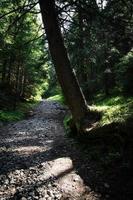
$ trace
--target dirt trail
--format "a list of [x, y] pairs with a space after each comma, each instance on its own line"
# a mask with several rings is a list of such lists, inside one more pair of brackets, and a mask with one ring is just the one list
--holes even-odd
[[[80, 176], [77, 171], [78, 168], [75, 165], [76, 160], [80, 160], [80, 156], [78, 151], [74, 140], [66, 138], [63, 123], [63, 119], [67, 110], [62, 106], [55, 102], [43, 100], [39, 105], [34, 111], [33, 116], [29, 118], [19, 122], [10, 124], [6, 126], [1, 129], [0, 138], [0, 200], [38, 200], [71, 199], [83, 199], [96, 200], [100, 199], [100, 195], [95, 192], [88, 187], [84, 184], [84, 180]], [[80, 162], [76, 165], [82, 168], [83, 163], [79, 161]]]

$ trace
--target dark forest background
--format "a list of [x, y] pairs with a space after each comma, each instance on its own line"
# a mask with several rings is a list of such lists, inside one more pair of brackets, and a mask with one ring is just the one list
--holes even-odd
[[[69, 0], [67, 1], [57, 1], [56, 10], [57, 8], [59, 22], [68, 52], [72, 67], [76, 74], [85, 96], [88, 101], [92, 104], [94, 97], [98, 94], [116, 94], [132, 96], [133, 92], [133, 53], [132, 49], [133, 39], [133, 16], [132, 18], [133, 10], [132, 1], [119, 0], [117, 1], [112, 0], [104, 1], [100, 1], [97, 5], [96, 1], [84, 1], [80, 0], [76, 1]], [[3, 110], [15, 110], [18, 103], [31, 100], [38, 99], [42, 96], [47, 97], [60, 94], [61, 90], [59, 86], [54, 68], [52, 64], [50, 55], [47, 48], [47, 41], [44, 34], [39, 8], [36, 1], [16, 1], [1, 0], [0, 5], [0, 98], [1, 116]]]

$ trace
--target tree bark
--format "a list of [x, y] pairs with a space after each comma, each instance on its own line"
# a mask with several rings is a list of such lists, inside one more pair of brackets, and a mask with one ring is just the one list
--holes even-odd
[[71, 66], [66, 49], [64, 45], [64, 43], [59, 26], [57, 18], [57, 14], [55, 8], [55, 1], [53, 0], [39, 0], [42, 16], [47, 37], [49, 45], [49, 48], [51, 55], [55, 68], [59, 82], [61, 86], [65, 97], [72, 114], [75, 123], [78, 127], [82, 125], [82, 121], [88, 114], [88, 110], [86, 101], [79, 85], [75, 74], [71, 67]]
[[4, 60], [2, 70], [2, 78], [1, 83], [4, 84], [6, 79], [6, 75], [7, 67], [6, 66], [7, 62], [8, 61]]
[[16, 76], [15, 79], [16, 77], [15, 84], [15, 97], [14, 95], [15, 98], [14, 99], [13, 110], [16, 110], [17, 103], [19, 98], [19, 85], [20, 71], [20, 64], [18, 61], [17, 66], [16, 72]]

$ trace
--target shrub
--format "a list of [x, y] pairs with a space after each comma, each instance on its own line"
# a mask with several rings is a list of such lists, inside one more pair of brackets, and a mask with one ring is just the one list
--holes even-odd
[[133, 84], [133, 50], [131, 51], [125, 56], [121, 59], [119, 64], [116, 65], [116, 73], [117, 81], [120, 87], [122, 88], [123, 92], [130, 94], [133, 94], [133, 86], [132, 88]]

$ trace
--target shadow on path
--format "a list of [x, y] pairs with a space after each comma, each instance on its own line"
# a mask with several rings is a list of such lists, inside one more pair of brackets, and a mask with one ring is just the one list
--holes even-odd
[[[73, 139], [68, 138], [61, 134], [64, 128], [62, 122], [57, 120], [54, 125], [55, 120], [48, 122], [49, 119], [44, 119], [45, 123], [42, 125], [38, 125], [38, 130], [34, 129], [34, 127], [26, 132], [21, 130], [18, 125], [17, 134], [11, 130], [10, 134], [5, 136], [5, 141], [1, 143], [0, 152], [0, 184], [2, 187], [6, 184], [5, 191], [9, 189], [11, 185], [16, 188], [20, 188], [22, 185], [21, 192], [15, 189], [14, 194], [10, 197], [5, 197], [5, 199], [18, 200], [27, 193], [35, 192], [33, 196], [39, 196], [38, 188], [45, 186], [47, 188], [50, 183], [53, 191], [54, 189], [54, 184], [62, 179], [62, 177], [65, 177], [70, 174], [72, 179], [74, 172], [79, 175], [85, 185], [86, 189], [84, 192], [88, 194], [94, 194], [85, 198], [91, 200], [98, 200], [103, 200], [107, 199], [112, 200], [133, 200], [133, 194], [132, 190], [133, 186], [133, 173], [128, 171], [127, 168], [120, 169], [117, 165], [119, 166], [119, 160], [115, 163], [111, 163], [110, 166], [103, 165], [102, 158], [106, 156], [106, 152], [103, 152], [103, 148], [100, 144], [96, 144], [87, 148], [82, 144], [77, 142]], [[76, 177], [70, 182], [71, 185], [80, 180]], [[18, 177], [19, 180], [15, 179], [15, 182], [10, 183], [13, 179], [12, 180], [12, 176]], [[31, 121], [27, 122], [26, 126], [34, 124], [31, 118]], [[47, 129], [44, 124], [48, 124]], [[97, 158], [100, 154], [101, 158]], [[22, 183], [20, 181], [22, 175]], [[77, 199], [72, 197], [69, 199]], [[23, 126], [23, 123], [19, 125]], [[41, 119], [39, 119], [40, 124]], [[25, 178], [23, 182], [23, 177]], [[78, 199], [82, 199], [81, 197]]]

